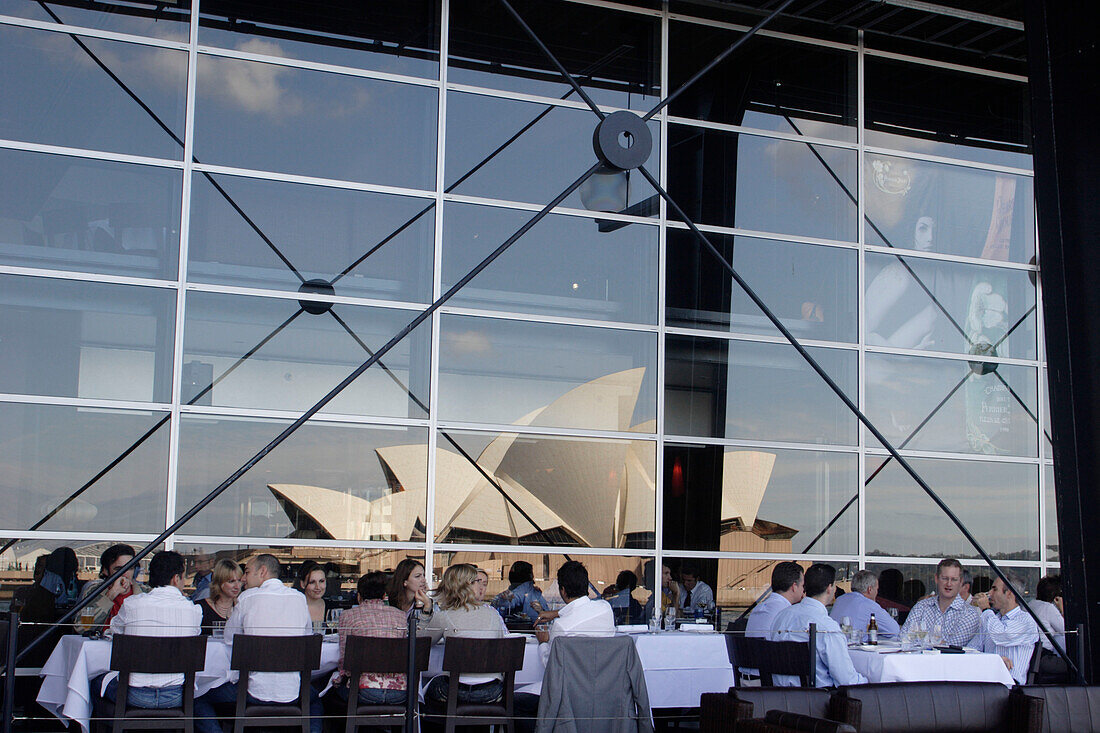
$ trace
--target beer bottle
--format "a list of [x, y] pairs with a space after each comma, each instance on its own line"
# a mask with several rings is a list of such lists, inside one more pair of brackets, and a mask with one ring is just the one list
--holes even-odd
[[873, 645], [877, 645], [878, 641], [878, 626], [874, 614], [871, 613], [867, 629], [869, 640], [869, 644]]

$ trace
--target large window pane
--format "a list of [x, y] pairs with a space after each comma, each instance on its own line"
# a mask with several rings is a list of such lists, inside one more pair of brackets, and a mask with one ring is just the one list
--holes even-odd
[[1031, 168], [1028, 93], [1026, 83], [868, 56], [865, 60], [865, 99], [867, 122], [866, 144], [1023, 168]]
[[[403, 457], [405, 471], [410, 475], [426, 473], [424, 458], [425, 429], [311, 422], [305, 425], [263, 459], [181, 530], [187, 534], [357, 540], [409, 540], [424, 537], [424, 494], [403, 490], [382, 457], [384, 449], [392, 449]], [[188, 510], [286, 428], [290, 421], [191, 416], [182, 419], [177, 497], [177, 516]]]
[[199, 43], [253, 53], [409, 75], [435, 77], [438, 72], [439, 40], [439, 0], [403, 0], [391, 3], [328, 3], [304, 5], [265, 2], [261, 0], [206, 0], [201, 7]]
[[[678, 116], [794, 134], [856, 141], [856, 55], [850, 52], [768, 38], [758, 34], [693, 84], [671, 104], [671, 113]], [[675, 90], [742, 36], [741, 32], [691, 23], [672, 22], [670, 26], [670, 89]]]
[[1048, 561], [1060, 561], [1060, 538], [1057, 515], [1056, 484], [1053, 465], [1044, 465], [1042, 470], [1044, 475], [1045, 509], [1045, 517], [1044, 517], [1046, 536], [1045, 556]]
[[[921, 450], [1004, 455], [1036, 456], [1036, 373], [1034, 369], [1008, 365], [867, 354], [866, 415], [895, 447]], [[869, 444], [878, 442], [868, 433]]]
[[898, 348], [943, 351], [1028, 359], [1036, 359], [1036, 291], [1028, 272], [907, 257], [867, 253], [866, 259], [865, 324], [867, 345]]
[[[326, 312], [314, 314], [301, 310], [298, 301], [191, 292], [188, 296], [184, 351], [184, 400], [206, 405], [305, 411], [387, 342], [415, 316], [415, 312], [336, 304]], [[428, 398], [427, 377], [429, 326], [425, 325], [406, 337], [324, 408], [327, 412], [377, 416], [426, 417]]]
[[599, 328], [543, 324], [460, 316], [444, 316], [441, 323], [439, 408], [441, 419], [503, 424], [521, 424], [616, 431], [653, 432], [656, 409], [655, 379], [656, 339], [654, 334]]
[[462, 563], [474, 565], [488, 574], [488, 583], [483, 601], [488, 602], [509, 588], [508, 577], [509, 571], [515, 562], [530, 563], [535, 586], [540, 590], [550, 609], [560, 608], [564, 603], [556, 581], [558, 571], [563, 564], [571, 560], [581, 562], [588, 572], [590, 584], [589, 597], [598, 597], [611, 591], [621, 571], [629, 571], [635, 575], [638, 584], [631, 595], [644, 607], [652, 592], [652, 582], [645, 580], [652, 571], [654, 559], [639, 556], [538, 554], [534, 552], [510, 552], [506, 553], [458, 550], [434, 553], [433, 582], [437, 585], [447, 568]]
[[687, 550], [774, 553], [853, 554], [857, 552], [858, 488], [858, 457], [854, 454], [739, 447], [671, 444], [666, 447], [664, 470], [664, 547]]
[[173, 170], [0, 149], [0, 170], [5, 171], [0, 181], [0, 262], [21, 266], [176, 279], [180, 217], [181, 173]]
[[[596, 103], [644, 111], [656, 104], [659, 81], [660, 26], [658, 18], [577, 4], [562, 7], [537, 0], [523, 0], [511, 3], [519, 14]], [[449, 70], [448, 81], [530, 94], [578, 99], [568, 83], [502, 5], [497, 0], [454, 0], [450, 5]]]
[[396, 549], [325, 547], [284, 545], [202, 543], [189, 541], [176, 543], [174, 549], [185, 557], [186, 594], [194, 587], [196, 576], [210, 572], [216, 562], [224, 559], [244, 565], [251, 558], [262, 553], [272, 555], [280, 562], [280, 580], [286, 584], [292, 584], [299, 570], [307, 563], [318, 563], [326, 573], [326, 588], [324, 596], [327, 607], [349, 608], [357, 604], [356, 593], [357, 582], [362, 575], [374, 571], [392, 572], [399, 562], [408, 557], [424, 562], [425, 553]]
[[[450, 301], [455, 305], [614, 321], [656, 323], [658, 228], [640, 225], [626, 225], [606, 232], [608, 222], [569, 216], [549, 215], [531, 229]], [[443, 265], [443, 287], [449, 287], [522, 226], [532, 216], [531, 212], [450, 203], [445, 209]]]
[[694, 222], [792, 235], [851, 241], [856, 239], [856, 155], [854, 151], [830, 147], [678, 125], [671, 125], [669, 132], [669, 191]]
[[[551, 200], [597, 161], [591, 144], [593, 132], [599, 121], [591, 111], [453, 92], [448, 97], [446, 184], [448, 189], [460, 194], [543, 204]], [[637, 171], [597, 174], [563, 202], [562, 206], [595, 211], [612, 211], [653, 217], [658, 211], [653, 189]], [[651, 122], [653, 149], [645, 166], [655, 177], [660, 169], [659, 127]]]
[[[813, 443], [852, 444], [856, 443], [856, 423], [852, 413], [790, 345], [680, 336], [670, 336], [666, 343], [666, 431], [672, 434], [764, 440], [777, 440]], [[855, 351], [811, 348], [811, 353], [850, 397], [856, 395], [857, 360]]]
[[135, 401], [167, 401], [171, 395], [171, 363], [174, 334], [175, 290], [5, 275], [0, 277], [0, 392]]
[[[726, 628], [728, 623], [736, 620], [744, 613], [749, 612], [750, 606], [770, 592], [771, 575], [775, 565], [782, 561], [764, 558], [746, 559], [726, 559], [708, 560], [686, 559], [682, 561], [666, 557], [665, 562], [672, 571], [674, 580], [680, 581], [678, 568], [684, 563], [696, 564], [701, 573], [703, 581], [714, 587], [716, 602], [723, 612], [718, 628]], [[860, 569], [857, 562], [827, 561], [836, 570], [837, 587], [849, 587], [851, 576]], [[813, 563], [810, 559], [798, 562], [805, 570]]]
[[[909, 463], [994, 558], [1010, 560], [1039, 560], [1038, 473], [1035, 465], [978, 461], [911, 459]], [[866, 545], [868, 554], [928, 557], [951, 556], [973, 558], [979, 555], [958, 529], [896, 461], [891, 460], [866, 487]], [[885, 458], [868, 457], [867, 476], [873, 475]]]
[[430, 301], [432, 256], [434, 243], [434, 202], [430, 200], [219, 175], [208, 177], [198, 173], [193, 177], [188, 278], [199, 281], [297, 290], [302, 282], [290, 267], [296, 268], [304, 279], [320, 278], [334, 283], [337, 293], [415, 302]]
[[195, 120], [195, 155], [201, 162], [296, 174], [424, 189], [434, 186], [437, 105], [435, 89], [416, 86], [204, 55], [198, 59], [198, 81]]
[[169, 4], [155, 0], [129, 0], [99, 5], [91, 3], [47, 3], [34, 0], [0, 0], [0, 14], [30, 19], [41, 22], [63, 24], [153, 37], [170, 41], [187, 42], [189, 33], [190, 0], [177, 0]]
[[[2, 529], [27, 530], [55, 510], [60, 510], [39, 527], [45, 531], [159, 532], [164, 529], [169, 428], [167, 413], [78, 408], [65, 406], [0, 403], [0, 466], [0, 500], [5, 508], [0, 523]], [[135, 449], [95, 483], [88, 483], [134, 445]]]
[[[184, 105], [187, 53], [93, 38], [81, 38], [85, 51], [71, 35], [0, 25], [0, 47], [4, 48], [5, 86], [0, 98], [0, 138], [175, 159], [182, 159]], [[117, 82], [92, 59], [92, 54], [122, 83]], [[134, 102], [130, 92], [152, 111], [152, 115]]]
[[[879, 596], [912, 607], [916, 602], [929, 594], [936, 592], [935, 578], [936, 564], [915, 564], [901, 563], [893, 564], [886, 561], [877, 563], [867, 563], [867, 569], [878, 574], [880, 579]], [[988, 592], [997, 573], [984, 564], [968, 564], [964, 566], [964, 571], [970, 573], [972, 579], [971, 586], [971, 593]], [[1021, 578], [1024, 586], [1020, 591], [1032, 597], [1039, 578], [1039, 568], [1027, 567], [1010, 567], [998, 564], [1004, 570], [1010, 570]]]
[[[754, 238], [707, 234], [708, 238], [776, 315], [800, 339], [854, 342], [857, 335], [856, 308], [857, 259], [854, 251], [842, 248], [799, 244]], [[758, 335], [779, 335], [778, 331], [691, 231], [671, 229], [667, 233], [666, 296], [666, 321], [668, 325]]]
[[1027, 262], [1035, 254], [1033, 188], [1031, 178], [943, 164], [868, 153], [865, 158], [866, 206], [865, 236], [868, 244], [968, 256], [1000, 261]]
[[655, 444], [651, 441], [576, 439], [508, 433], [478, 433], [441, 431], [438, 441], [436, 480], [435, 540], [449, 542], [652, 548], [654, 543], [655, 479]]

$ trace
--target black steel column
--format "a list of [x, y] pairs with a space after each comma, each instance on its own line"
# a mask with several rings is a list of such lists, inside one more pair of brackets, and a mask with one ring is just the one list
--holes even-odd
[[1100, 208], [1095, 201], [1100, 189], [1098, 87], [1095, 69], [1100, 68], [1096, 30], [1100, 25], [1100, 13], [1094, 3], [1068, 3], [1057, 0], [1027, 0], [1025, 21], [1027, 31], [1041, 275], [1047, 350], [1060, 549], [1067, 627], [1083, 624], [1085, 631], [1084, 673], [1095, 683], [1100, 667], [1100, 515], [1100, 296]]

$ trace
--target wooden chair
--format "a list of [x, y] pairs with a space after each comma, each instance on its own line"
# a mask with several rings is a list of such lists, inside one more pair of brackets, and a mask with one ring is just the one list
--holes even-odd
[[[761, 670], [763, 665], [762, 661], [765, 655], [765, 646], [768, 642], [764, 638], [754, 637], [747, 637], [742, 634], [730, 633], [726, 635], [727, 651], [731, 664], [734, 669], [734, 687], [741, 687], [741, 676], [737, 668], [755, 669]], [[766, 685], [770, 686], [770, 680]]]
[[[358, 700], [358, 681], [363, 673], [392, 673], [406, 675], [408, 668], [408, 638], [384, 638], [349, 635], [346, 639], [343, 668], [349, 673], [349, 694], [345, 713], [346, 719], [345, 733], [355, 733], [360, 726], [385, 727], [402, 725], [406, 711], [406, 705], [361, 704]], [[420, 674], [428, 669], [431, 641], [430, 636], [418, 636], [416, 640], [415, 661], [415, 675], [409, 688], [415, 696], [419, 687]]]
[[[518, 636], [492, 639], [451, 636], [447, 638], [442, 669], [449, 674], [445, 732], [452, 733], [461, 718], [461, 725], [500, 725], [509, 733], [513, 731], [515, 673], [523, 667], [525, 639]], [[484, 704], [467, 704], [458, 702], [459, 678], [461, 674], [502, 674], [504, 678], [502, 698], [500, 702]]]
[[[205, 667], [207, 636], [170, 637], [152, 637], [117, 633], [112, 640], [110, 669], [119, 673], [114, 704], [105, 699], [97, 701], [96, 717], [113, 719], [109, 729], [119, 731], [143, 729], [193, 731], [195, 675]], [[154, 709], [129, 706], [130, 678], [133, 673], [150, 674], [183, 674], [182, 707]]]
[[[299, 718], [302, 733], [310, 733], [310, 684], [312, 671], [319, 668], [322, 636], [318, 634], [298, 636], [266, 636], [237, 634], [233, 636], [230, 668], [240, 673], [235, 715], [234, 733], [240, 733], [247, 727], [299, 727], [299, 722], [288, 721], [289, 718]], [[298, 703], [249, 704], [248, 700], [249, 672], [270, 672], [297, 673], [301, 676]]]
[[801, 687], [816, 687], [816, 634], [811, 630], [809, 642], [781, 641], [764, 641], [760, 651], [761, 655], [758, 659], [762, 686], [770, 687], [774, 685], [773, 675], [787, 675], [799, 677]]

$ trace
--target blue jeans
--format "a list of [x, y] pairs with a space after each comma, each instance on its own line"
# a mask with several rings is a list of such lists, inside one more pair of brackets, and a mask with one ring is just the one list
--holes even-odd
[[[503, 693], [503, 683], [499, 680], [493, 680], [482, 684], [470, 685], [459, 683], [459, 703], [474, 704], [484, 704], [498, 701]], [[447, 703], [447, 698], [449, 687], [449, 678], [447, 674], [435, 676], [429, 683], [424, 694], [427, 701], [443, 704]]]
[[[361, 704], [368, 705], [400, 705], [406, 702], [406, 691], [395, 689], [360, 688], [358, 692], [358, 699]], [[345, 687], [339, 687], [335, 689], [341, 699], [346, 703], [350, 691]]]
[[[222, 733], [213, 704], [230, 703], [235, 704], [238, 692], [237, 685], [233, 683], [227, 683], [209, 691], [194, 701], [195, 729], [196, 733]], [[311, 686], [309, 708], [311, 733], [322, 733], [323, 713], [322, 704], [315, 690]], [[256, 699], [249, 693], [247, 702], [251, 705], [276, 705], [281, 704]]]
[[[161, 688], [147, 687], [129, 687], [127, 701], [129, 706], [151, 709], [178, 708], [182, 706], [182, 685], [174, 685]], [[102, 696], [112, 702], [116, 702], [118, 679], [116, 678], [109, 682]]]

